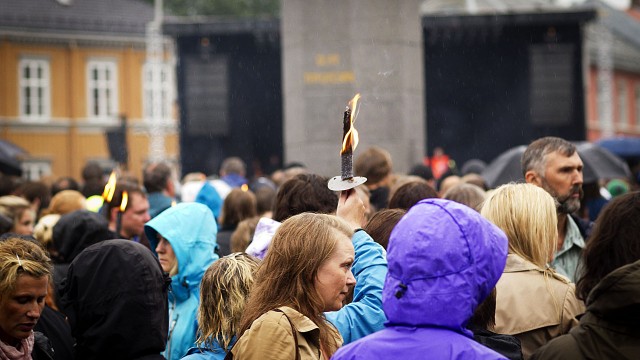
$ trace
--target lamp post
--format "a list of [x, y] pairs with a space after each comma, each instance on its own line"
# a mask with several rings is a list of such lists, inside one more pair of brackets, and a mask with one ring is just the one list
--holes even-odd
[[147, 71], [150, 89], [151, 101], [149, 124], [149, 160], [152, 162], [161, 160], [165, 157], [164, 124], [163, 107], [164, 107], [162, 95], [163, 90], [162, 77], [162, 72], [164, 61], [164, 52], [162, 35], [161, 30], [163, 14], [163, 0], [154, 0], [154, 20], [147, 24], [146, 37], [146, 43]]

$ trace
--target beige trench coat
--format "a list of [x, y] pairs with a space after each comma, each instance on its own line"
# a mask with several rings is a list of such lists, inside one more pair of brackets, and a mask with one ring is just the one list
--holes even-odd
[[553, 272], [549, 275], [545, 275], [543, 269], [515, 254], [509, 254], [504, 272], [497, 285], [496, 316], [496, 323], [495, 332], [502, 334], [514, 335], [521, 341], [524, 358], [528, 360], [534, 351], [559, 335], [566, 334], [570, 329], [578, 324], [576, 317], [584, 313], [585, 309], [583, 302], [577, 299], [575, 295], [575, 286], [566, 277]]
[[[250, 359], [262, 360], [275, 359], [296, 359], [295, 346], [291, 323], [295, 329], [301, 360], [313, 359], [318, 360], [324, 359], [319, 346], [319, 329], [317, 325], [304, 315], [289, 307], [280, 307], [283, 312], [271, 311], [264, 314], [254, 321], [251, 326], [239, 339], [231, 351], [235, 359], [241, 360]], [[343, 340], [339, 333], [335, 339], [338, 346], [342, 346]]]

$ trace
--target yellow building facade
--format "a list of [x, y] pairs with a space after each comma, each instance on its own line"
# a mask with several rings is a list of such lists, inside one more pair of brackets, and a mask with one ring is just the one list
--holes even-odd
[[[176, 166], [179, 151], [173, 77], [172, 52], [167, 50], [162, 71], [162, 105], [162, 116], [153, 116], [150, 95], [145, 34], [142, 30], [154, 11], [149, 5], [122, 0], [108, 3], [121, 7], [118, 11], [126, 13], [128, 4], [135, 3], [129, 23], [105, 32], [96, 27], [86, 30], [73, 21], [87, 9], [72, 9], [74, 4], [55, 9], [47, 26], [38, 23], [31, 27], [28, 20], [20, 24], [0, 23], [0, 137], [25, 149], [29, 153], [23, 161], [24, 178], [35, 179], [47, 176], [55, 177], [70, 176], [80, 180], [82, 167], [89, 161], [97, 161], [106, 168], [116, 166], [128, 171], [134, 176], [140, 177], [142, 168], [149, 159], [150, 136], [162, 136], [164, 144], [163, 158]], [[128, 155], [125, 163], [117, 163], [111, 158], [106, 133], [120, 127], [122, 117], [126, 119], [126, 140]], [[26, 0], [23, 6], [35, 5], [49, 6], [54, 1]], [[12, 9], [10, 1], [7, 11], [15, 11], [17, 20], [22, 10], [18, 0]], [[55, 11], [64, 13], [59, 30], [56, 23]], [[172, 48], [168, 40], [164, 40], [165, 48]], [[101, 16], [99, 6], [96, 15]], [[133, 23], [139, 18], [140, 25]]]

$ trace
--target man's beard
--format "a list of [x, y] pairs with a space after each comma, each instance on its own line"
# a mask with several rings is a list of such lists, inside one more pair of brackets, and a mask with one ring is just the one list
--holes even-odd
[[[570, 214], [575, 212], [579, 210], [581, 205], [580, 201], [583, 197], [583, 191], [581, 185], [574, 185], [571, 189], [567, 195], [561, 196], [553, 189], [549, 185], [546, 179], [542, 179], [542, 185], [543, 189], [547, 191], [556, 201], [556, 209], [559, 214]], [[579, 197], [575, 198], [571, 196], [575, 194], [579, 194]]]

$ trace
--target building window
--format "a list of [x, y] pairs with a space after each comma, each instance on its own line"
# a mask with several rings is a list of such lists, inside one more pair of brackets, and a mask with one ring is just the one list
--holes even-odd
[[152, 121], [155, 119], [162, 119], [162, 121], [169, 121], [171, 118], [171, 112], [174, 98], [173, 97], [173, 87], [174, 89], [172, 66], [165, 64], [160, 65], [159, 78], [157, 85], [160, 92], [160, 105], [158, 114], [154, 114], [153, 97], [153, 91], [154, 81], [152, 68], [151, 64], [146, 63], [143, 70], [143, 88], [144, 110], [144, 118], [148, 121]]
[[628, 112], [627, 95], [627, 91], [626, 82], [623, 80], [619, 80], [617, 83], [617, 117], [616, 121], [619, 129], [624, 130], [628, 129]]
[[20, 91], [19, 97], [20, 117], [26, 119], [44, 121], [49, 119], [50, 115], [50, 78], [49, 61], [44, 59], [25, 58], [19, 61], [19, 83]]
[[28, 159], [22, 161], [23, 178], [30, 181], [37, 181], [44, 177], [52, 175], [51, 162], [48, 160], [32, 159]]
[[118, 113], [117, 76], [117, 67], [115, 61], [89, 61], [87, 69], [88, 108], [88, 118], [96, 120], [108, 120], [115, 121]]

